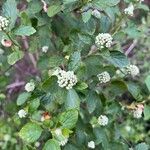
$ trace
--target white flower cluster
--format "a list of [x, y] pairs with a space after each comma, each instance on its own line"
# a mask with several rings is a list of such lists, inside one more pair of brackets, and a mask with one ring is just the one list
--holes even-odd
[[113, 38], [112, 37], [109, 33], [100, 33], [96, 36], [95, 43], [96, 45], [101, 48], [105, 48], [103, 47], [110, 48], [111, 47]]
[[68, 138], [66, 137], [62, 134], [62, 130], [59, 128], [58, 128], [54, 131], [54, 135], [55, 137], [58, 141], [60, 146], [62, 146], [66, 145], [67, 141], [68, 143]]
[[132, 77], [134, 77], [138, 75], [140, 71], [139, 72], [139, 68], [135, 65], [131, 65], [127, 66], [126, 70], [129, 75], [130, 73]]
[[37, 142], [33, 145], [38, 148], [40, 146], [40, 142]]
[[48, 46], [43, 46], [42, 48], [42, 52], [44, 53], [48, 53], [47, 52], [49, 48]]
[[9, 20], [7, 18], [0, 16], [0, 31], [5, 30], [6, 30], [6, 28], [9, 24]]
[[63, 88], [64, 87], [66, 87], [67, 90], [72, 89], [72, 88], [77, 82], [77, 78], [73, 71], [66, 71], [59, 69], [57, 69], [54, 73], [53, 75], [56, 75], [58, 79], [57, 84], [58, 82], [59, 86]]
[[97, 75], [98, 79], [99, 79], [100, 83], [105, 83], [109, 82], [111, 78], [108, 72], [106, 71], [102, 72], [102, 73]]
[[90, 141], [89, 143], [88, 141], [88, 147], [92, 149], [96, 148], [95, 147], [95, 142], [94, 141]]
[[137, 109], [133, 111], [133, 117], [137, 119], [141, 118], [142, 116], [143, 110], [141, 108], [137, 108]]
[[35, 84], [32, 82], [30, 82], [25, 85], [25, 90], [28, 92], [32, 92], [35, 88]]
[[92, 12], [92, 15], [97, 18], [100, 19], [101, 17], [101, 13], [96, 9], [95, 8]]
[[130, 3], [128, 7], [124, 9], [125, 14], [130, 15], [128, 16], [133, 16], [134, 14], [134, 7], [132, 3], [131, 4]]
[[108, 123], [108, 117], [104, 115], [100, 115], [98, 119], [98, 124], [102, 126], [106, 126]]
[[65, 146], [67, 144], [68, 140], [68, 138], [66, 138], [58, 143], [60, 144], [58, 145]]
[[25, 118], [27, 114], [27, 112], [23, 109], [22, 109], [18, 111], [18, 114], [19, 118]]

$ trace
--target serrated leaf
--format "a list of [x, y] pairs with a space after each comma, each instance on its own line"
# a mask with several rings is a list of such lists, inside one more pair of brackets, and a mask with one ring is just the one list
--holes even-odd
[[127, 58], [124, 54], [119, 51], [111, 51], [110, 53], [110, 57], [107, 57], [105, 58], [115, 66], [121, 68], [126, 67], [129, 63], [128, 59]]
[[150, 75], [146, 77], [145, 82], [146, 85], [150, 93]]
[[144, 118], [145, 120], [149, 120], [150, 118], [150, 106], [146, 105], [144, 107]]
[[136, 145], [135, 150], [148, 150], [149, 148], [149, 147], [146, 143], [142, 142], [144, 143], [138, 143], [140, 144]]
[[98, 95], [97, 97], [96, 93], [92, 92], [90, 92], [87, 97], [87, 108], [89, 112], [90, 113], [91, 113], [95, 110], [98, 99]]
[[17, 19], [18, 15], [17, 5], [15, 0], [7, 0], [4, 4], [2, 8], [2, 15], [6, 17], [10, 20], [10, 28], [11, 30], [14, 26]]
[[49, 7], [47, 13], [49, 17], [52, 17], [61, 11], [61, 6], [59, 5], [53, 5]]
[[29, 143], [32, 143], [39, 139], [40, 135], [41, 137], [42, 130], [40, 126], [35, 123], [28, 123], [24, 126], [22, 126], [24, 127], [20, 130], [19, 135], [23, 140]]
[[81, 53], [77, 51], [78, 52], [75, 52], [72, 54], [70, 59], [71, 59], [70, 63], [69, 64], [69, 70], [76, 70], [78, 68], [81, 61]]
[[24, 104], [30, 96], [32, 94], [25, 92], [23, 93], [22, 93], [18, 96], [17, 101], [17, 105], [19, 106]]
[[40, 100], [38, 98], [33, 100], [32, 100], [29, 105], [29, 111], [31, 112], [35, 112], [33, 111], [37, 110], [37, 108], [38, 108], [40, 104]]
[[78, 111], [75, 109], [71, 109], [73, 110], [69, 110], [67, 111], [62, 113], [59, 117], [59, 121], [64, 128], [72, 129], [75, 125], [78, 119]]
[[67, 98], [65, 102], [65, 108], [67, 109], [71, 109], [75, 108], [79, 109], [80, 101], [79, 97], [75, 90], [74, 89], [70, 89], [69, 91], [68, 89]]
[[15, 30], [14, 34], [16, 35], [23, 36], [29, 36], [35, 33], [37, 31], [31, 26], [20, 26], [19, 28]]
[[97, 7], [103, 10], [104, 10], [109, 7], [117, 5], [120, 1], [121, 0], [97, 0], [99, 1], [95, 0], [91, 2], [93, 3], [92, 4]]
[[138, 101], [142, 100], [142, 97], [140, 89], [136, 84], [132, 83], [129, 83], [127, 84], [128, 90], [134, 98]]
[[82, 13], [82, 19], [84, 23], [88, 22], [91, 17], [92, 10], [89, 10]]
[[16, 62], [22, 58], [23, 58], [23, 52], [21, 51], [16, 51], [14, 52], [9, 55], [8, 55], [7, 59], [9, 64], [12, 65], [16, 63]]
[[54, 150], [61, 150], [61, 149], [58, 142], [56, 140], [52, 139], [49, 139], [51, 140], [48, 140], [45, 144], [43, 148], [43, 150], [51, 150], [49, 149]]

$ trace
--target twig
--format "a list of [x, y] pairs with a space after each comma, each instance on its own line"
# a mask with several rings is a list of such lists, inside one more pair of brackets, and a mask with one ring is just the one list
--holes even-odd
[[130, 46], [125, 53], [126, 56], [128, 56], [130, 52], [134, 49], [138, 41], [136, 40], [134, 40], [132, 44]]

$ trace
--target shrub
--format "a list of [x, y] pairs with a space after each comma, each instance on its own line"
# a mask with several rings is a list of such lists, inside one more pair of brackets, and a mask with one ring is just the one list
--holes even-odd
[[132, 52], [133, 48], [137, 46], [139, 52], [141, 47], [140, 43], [143, 39], [148, 40], [149, 30], [148, 26], [149, 8], [142, 0], [58, 0], [54, 1], [46, 0], [29, 0], [25, 1], [21, 0], [7, 0], [2, 2], [2, 9], [0, 19], [0, 39], [1, 43], [0, 56], [0, 79], [1, 83], [0, 88], [0, 102], [2, 109], [1, 114], [0, 131], [0, 145], [1, 149], [18, 150], [38, 149], [49, 150], [84, 150], [88, 149], [107, 150], [125, 150], [129, 149], [142, 150], [148, 150], [150, 141], [149, 121], [150, 117], [149, 95], [150, 87], [150, 77], [144, 74], [144, 65], [139, 65], [137, 61], [133, 61]]

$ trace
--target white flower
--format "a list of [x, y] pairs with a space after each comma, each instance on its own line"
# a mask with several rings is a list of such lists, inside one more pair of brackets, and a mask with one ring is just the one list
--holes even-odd
[[108, 117], [104, 115], [100, 115], [102, 116], [99, 116], [98, 121], [98, 123], [102, 126], [106, 126], [108, 123]]
[[138, 67], [135, 65], [129, 65], [128, 67], [127, 65], [127, 70], [126, 70], [129, 75], [130, 73], [132, 77], [134, 77], [140, 73], [138, 72], [140, 72]]
[[134, 7], [132, 3], [128, 6], [128, 7], [124, 9], [125, 14], [127, 14], [131, 16], [133, 16], [134, 12]]
[[92, 12], [92, 15], [97, 18], [99, 18], [97, 19], [101, 18], [101, 13], [96, 9], [95, 8]]
[[96, 148], [95, 147], [95, 142], [94, 141], [90, 141], [89, 143], [88, 141], [88, 147], [92, 149]]
[[42, 52], [47, 53], [47, 52], [49, 48], [48, 46], [43, 46], [42, 48]]
[[26, 117], [27, 113], [24, 109], [22, 109], [18, 111], [18, 114], [19, 118], [23, 118]]
[[133, 117], [137, 119], [141, 118], [142, 116], [143, 110], [141, 108], [137, 108], [137, 109], [133, 111]]
[[52, 74], [57, 76], [58, 80], [57, 82], [59, 86], [63, 88], [64, 86], [67, 90], [71, 89], [72, 89], [72, 88], [77, 82], [77, 78], [73, 71], [67, 71], [67, 72], [63, 70], [59, 69], [58, 69]]
[[67, 144], [68, 140], [68, 138], [65, 138], [65, 139], [59, 142], [59, 145], [63, 146]]
[[6, 30], [7, 25], [8, 27], [9, 21], [7, 18], [0, 16], [0, 31], [5, 30]]
[[4, 141], [9, 141], [11, 137], [9, 134], [5, 134], [4, 137]]
[[38, 148], [40, 146], [40, 142], [36, 142], [35, 144], [36, 145], [34, 146]]
[[45, 119], [43, 115], [41, 118], [41, 122], [45, 121]]
[[96, 36], [95, 43], [96, 45], [101, 48], [105, 48], [103, 47], [110, 48], [111, 47], [113, 38], [112, 37], [109, 33], [100, 33]]
[[35, 88], [35, 84], [32, 82], [30, 82], [25, 85], [25, 90], [28, 92], [32, 92]]
[[106, 70], [105, 72], [101, 72], [103, 73], [97, 75], [98, 79], [99, 79], [100, 83], [105, 83], [109, 82], [111, 78], [108, 72]]
[[58, 128], [53, 132], [58, 136], [62, 135], [62, 130], [59, 128]]
[[131, 131], [131, 127], [128, 125], [126, 126], [125, 127], [126, 131], [129, 132]]

